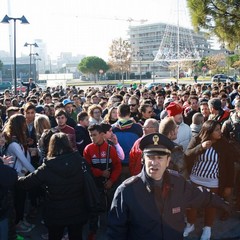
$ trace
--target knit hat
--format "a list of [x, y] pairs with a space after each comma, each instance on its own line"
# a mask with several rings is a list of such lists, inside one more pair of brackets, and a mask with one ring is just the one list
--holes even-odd
[[221, 100], [218, 98], [213, 98], [208, 101], [209, 106], [213, 107], [213, 109], [217, 110], [221, 110], [222, 109], [221, 104]]
[[168, 114], [168, 116], [175, 116], [179, 114], [182, 114], [183, 110], [183, 109], [179, 104], [175, 102], [171, 102], [166, 109]]

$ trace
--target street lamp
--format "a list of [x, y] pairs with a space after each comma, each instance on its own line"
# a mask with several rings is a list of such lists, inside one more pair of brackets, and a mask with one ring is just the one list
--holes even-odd
[[20, 18], [16, 18], [10, 17], [7, 15], [5, 15], [5, 16], [1, 22], [2, 23], [9, 23], [10, 20], [13, 20], [14, 22], [14, 94], [17, 95], [17, 81], [16, 64], [16, 22], [17, 20], [21, 21], [21, 24], [29, 24], [28, 20], [26, 19], [24, 15]]
[[38, 47], [37, 43], [27, 43], [27, 41], [24, 45], [24, 47], [26, 47], [30, 46], [30, 54], [29, 55], [30, 59], [29, 74], [29, 78], [31, 78], [32, 68], [31, 64], [32, 62], [32, 55], [36, 55], [37, 54], [32, 54], [32, 46], [37, 47]]
[[34, 81], [36, 82], [37, 78], [37, 71], [38, 67], [36, 63], [39, 59], [41, 62], [41, 58], [36, 58], [40, 56], [39, 55], [38, 53], [32, 53], [34, 65], [34, 70], [33, 68], [34, 72], [33, 70]]
[[152, 74], [153, 82], [155, 82], [155, 67], [154, 62], [155, 56], [153, 52], [152, 54], [153, 58], [152, 65]]
[[141, 51], [138, 51], [137, 54], [139, 57], [140, 66], [139, 64], [140, 76], [140, 84], [142, 84], [142, 73], [141, 66], [142, 56], [145, 54]]

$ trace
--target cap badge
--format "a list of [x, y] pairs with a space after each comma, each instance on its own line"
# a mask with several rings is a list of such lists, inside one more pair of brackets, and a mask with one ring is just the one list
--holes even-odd
[[154, 145], [158, 145], [159, 140], [159, 136], [158, 135], [154, 135], [153, 137], [153, 141]]

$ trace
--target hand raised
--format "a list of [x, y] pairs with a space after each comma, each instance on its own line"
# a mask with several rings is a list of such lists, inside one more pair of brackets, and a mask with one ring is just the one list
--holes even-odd
[[212, 145], [212, 141], [211, 140], [207, 140], [208, 141], [204, 141], [202, 144], [202, 148], [205, 149], [209, 149]]

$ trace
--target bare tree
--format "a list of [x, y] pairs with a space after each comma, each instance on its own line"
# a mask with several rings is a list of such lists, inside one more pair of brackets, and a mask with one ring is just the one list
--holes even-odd
[[123, 40], [122, 38], [118, 38], [120, 39], [113, 40], [111, 46], [110, 45], [109, 60], [109, 65], [112, 71], [117, 72], [121, 72], [122, 78], [122, 82], [123, 80], [123, 74], [124, 72], [128, 72], [130, 70], [131, 58], [131, 46], [129, 42], [130, 41]]
[[220, 54], [218, 54], [210, 56], [206, 58], [206, 64], [208, 69], [214, 71], [220, 71], [220, 70], [225, 68], [226, 64], [226, 56], [222, 53]]

